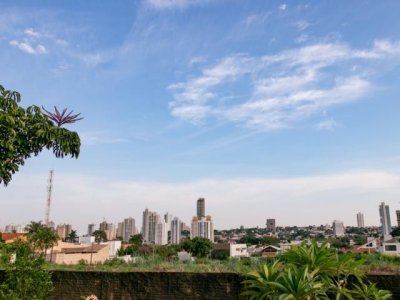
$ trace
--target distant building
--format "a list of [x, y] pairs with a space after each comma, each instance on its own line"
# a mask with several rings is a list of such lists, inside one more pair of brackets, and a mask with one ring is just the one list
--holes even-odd
[[87, 236], [92, 236], [94, 231], [95, 231], [95, 224], [88, 224]]
[[199, 198], [197, 201], [197, 218], [200, 219], [203, 217], [205, 217], [205, 199], [203, 198]]
[[390, 234], [392, 230], [391, 225], [390, 215], [389, 206], [382, 202], [379, 208], [380, 219], [382, 228], [383, 240], [388, 240], [392, 238], [391, 234]]
[[400, 227], [400, 210], [396, 210], [397, 224], [398, 227]]
[[143, 242], [149, 244], [154, 244], [156, 240], [156, 226], [159, 222], [161, 218], [159, 214], [155, 212], [152, 212], [147, 209], [143, 212], [143, 228], [142, 226], [143, 234]]
[[159, 218], [155, 226], [155, 237], [154, 244], [157, 245], [166, 245], [168, 242], [168, 233], [165, 220], [163, 218]]
[[276, 220], [274, 219], [267, 219], [266, 222], [266, 226], [268, 231], [270, 231], [275, 232], [276, 230]]
[[116, 233], [117, 229], [115, 225], [112, 223], [108, 223], [107, 225], [107, 229], [105, 230], [107, 237], [108, 241], [116, 239]]
[[334, 220], [332, 225], [333, 229], [333, 233], [335, 237], [342, 236], [346, 235], [345, 234], [345, 230], [344, 225], [342, 221]]
[[181, 239], [181, 221], [179, 220], [180, 219], [176, 217], [172, 219], [171, 224], [171, 244], [179, 244]]
[[120, 222], [117, 224], [116, 237], [119, 238], [123, 239], [124, 233], [124, 222]]
[[4, 232], [7, 233], [26, 233], [25, 226], [24, 226], [20, 224], [16, 225], [12, 224], [8, 224], [10, 225], [6, 225], [5, 228]]
[[364, 222], [364, 215], [360, 212], [358, 212], [357, 215], [357, 227], [362, 228], [364, 228], [365, 227]]
[[214, 242], [214, 230], [213, 221], [211, 216], [203, 217], [199, 219], [197, 216], [194, 216], [192, 220], [191, 227], [190, 237], [192, 239], [196, 237], [200, 237], [208, 239], [212, 242]]
[[173, 215], [167, 212], [168, 213], [164, 214], [164, 219], [166, 224], [166, 228], [167, 232], [170, 231], [171, 231], [171, 222], [173, 218]]
[[72, 230], [72, 225], [68, 224], [62, 224], [57, 226], [56, 231], [59, 237], [63, 240], [65, 240], [71, 232]]
[[123, 226], [123, 236], [122, 234], [123, 240], [124, 242], [128, 242], [131, 237], [131, 236], [135, 235], [135, 219], [131, 217], [124, 219]]

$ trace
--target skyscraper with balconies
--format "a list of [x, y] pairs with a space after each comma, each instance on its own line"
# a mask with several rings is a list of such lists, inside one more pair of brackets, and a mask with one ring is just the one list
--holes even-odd
[[380, 219], [382, 228], [383, 239], [384, 241], [388, 240], [392, 238], [391, 234], [390, 234], [392, 230], [391, 225], [390, 215], [389, 206], [382, 202], [379, 208]]
[[364, 215], [360, 212], [358, 212], [357, 215], [357, 227], [362, 228], [364, 228], [365, 227], [364, 222]]

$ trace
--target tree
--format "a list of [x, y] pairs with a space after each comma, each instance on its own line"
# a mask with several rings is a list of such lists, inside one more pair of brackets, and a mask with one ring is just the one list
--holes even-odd
[[96, 237], [95, 238], [95, 241], [96, 243], [105, 242], [107, 241], [107, 234], [103, 231], [101, 230], [97, 230], [93, 232], [92, 236]]
[[391, 233], [392, 236], [395, 237], [400, 236], [400, 227], [396, 227]]
[[192, 238], [194, 239], [184, 241], [182, 244], [182, 248], [187, 251], [191, 253], [194, 256], [198, 258], [205, 257], [210, 254], [211, 249], [213, 248], [212, 244], [209, 239], [198, 237]]
[[72, 157], [78, 157], [80, 149], [80, 139], [77, 133], [72, 132], [60, 126], [80, 120], [79, 115], [72, 115], [72, 111], [66, 115], [66, 108], [60, 113], [56, 107], [54, 114], [45, 110], [43, 111], [37, 106], [33, 105], [26, 108], [19, 106], [21, 97], [18, 92], [6, 90], [3, 86], [0, 85], [0, 183], [7, 185], [12, 179], [12, 175], [18, 171], [20, 166], [24, 165], [25, 160], [33, 155], [36, 156], [44, 149], [52, 149], [55, 157], [63, 157], [69, 155]]
[[[45, 263], [43, 256], [36, 257], [29, 244], [29, 243], [19, 241], [9, 245], [4, 245], [0, 250], [0, 257], [4, 259], [7, 262], [1, 266], [5, 269], [5, 275], [4, 280], [0, 286], [0, 299], [13, 299], [17, 300], [22, 299], [50, 299], [49, 295], [52, 289], [52, 285], [51, 276], [49, 272], [44, 269]], [[16, 258], [12, 263], [10, 259], [12, 255]]]
[[72, 231], [68, 234], [67, 239], [69, 242], [74, 243], [78, 237], [77, 232], [76, 230], [70, 230]]
[[129, 240], [130, 245], [131, 244], [139, 247], [140, 246], [143, 244], [143, 238], [141, 234], [138, 234], [131, 236]]
[[33, 251], [42, 250], [44, 255], [46, 256], [47, 250], [51, 248], [56, 245], [59, 238], [56, 232], [52, 229], [46, 226], [40, 222], [35, 222], [33, 221], [25, 227], [28, 232], [28, 240], [32, 247]]

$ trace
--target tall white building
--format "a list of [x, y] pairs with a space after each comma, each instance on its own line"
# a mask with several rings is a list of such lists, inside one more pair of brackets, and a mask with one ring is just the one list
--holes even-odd
[[382, 228], [383, 239], [384, 241], [388, 240], [392, 238], [391, 234], [390, 234], [392, 230], [391, 228], [391, 224], [390, 215], [389, 206], [382, 202], [379, 208], [380, 219]]
[[166, 222], [167, 231], [170, 231], [171, 229], [171, 222], [173, 218], [173, 215], [167, 212], [164, 216], [165, 224]]
[[208, 239], [212, 242], [214, 242], [214, 231], [213, 222], [211, 216], [203, 217], [199, 219], [197, 216], [194, 216], [192, 220], [191, 229], [191, 235], [190, 233], [191, 239], [192, 239], [196, 237], [200, 237]]
[[131, 236], [135, 235], [135, 219], [131, 217], [124, 219], [123, 226], [123, 233], [122, 238], [123, 236], [123, 241], [128, 242]]
[[94, 227], [95, 229], [95, 224], [88, 224], [87, 236], [92, 236], [92, 235], [95, 230]]
[[159, 219], [155, 226], [155, 237], [154, 244], [159, 245], [166, 245], [168, 242], [168, 233], [165, 220], [161, 218], [159, 218]]
[[181, 221], [179, 220], [180, 219], [176, 217], [172, 219], [171, 224], [171, 244], [179, 244], [181, 239]]
[[159, 222], [161, 218], [159, 214], [155, 212], [152, 212], [147, 209], [143, 212], [143, 225], [142, 229], [143, 237], [143, 242], [149, 244], [154, 244], [156, 240], [155, 234], [156, 236], [156, 226]]
[[364, 222], [364, 217], [363, 213], [359, 212], [357, 214], [357, 227], [362, 228], [364, 228], [365, 227]]
[[344, 225], [342, 221], [334, 220], [332, 226], [333, 226], [333, 230], [334, 236], [344, 236], [345, 234], [345, 230]]

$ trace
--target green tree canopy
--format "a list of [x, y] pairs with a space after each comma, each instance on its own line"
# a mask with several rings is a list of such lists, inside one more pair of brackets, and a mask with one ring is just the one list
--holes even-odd
[[18, 171], [20, 166], [24, 165], [25, 160], [33, 155], [37, 156], [43, 149], [52, 149], [56, 157], [63, 157], [69, 155], [72, 157], [78, 157], [81, 143], [78, 134], [61, 127], [60, 126], [68, 123], [72, 123], [79, 119], [77, 115], [66, 114], [66, 109], [61, 114], [56, 108], [56, 113], [44, 112], [37, 106], [33, 105], [26, 108], [21, 107], [19, 104], [21, 97], [18, 92], [7, 90], [0, 84], [0, 183], [6, 185], [12, 180], [12, 175]]
[[107, 236], [106, 232], [105, 232], [101, 230], [97, 230], [93, 232], [92, 236], [96, 237], [95, 238], [95, 241], [96, 243], [105, 242], [107, 241]]
[[40, 222], [32, 222], [25, 227], [28, 232], [28, 240], [31, 245], [32, 251], [38, 250], [42, 250], [45, 256], [48, 249], [56, 245], [59, 237], [55, 231]]
[[187, 251], [191, 253], [194, 256], [199, 258], [208, 256], [209, 255], [212, 248], [213, 247], [211, 241], [207, 239], [199, 237], [192, 238], [194, 239], [184, 241], [182, 244], [182, 248]]

